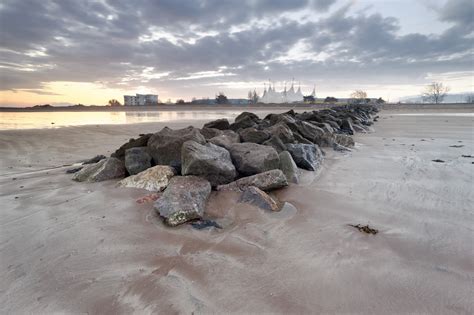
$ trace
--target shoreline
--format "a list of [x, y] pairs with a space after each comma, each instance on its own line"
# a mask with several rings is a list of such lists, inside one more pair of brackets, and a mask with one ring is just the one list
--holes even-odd
[[[100, 183], [74, 183], [64, 169], [38, 171], [41, 167], [59, 165], [64, 161], [77, 161], [97, 154], [111, 152], [130, 137], [160, 129], [165, 125], [178, 129], [188, 122], [70, 127], [55, 129], [0, 131], [1, 172], [26, 169], [27, 175], [10, 174], [0, 177], [0, 202], [4, 205], [0, 236], [0, 281], [6, 285], [0, 294], [0, 302], [7, 313], [38, 312], [63, 312], [120, 313], [140, 312], [317, 313], [471, 313], [474, 308], [470, 296], [474, 273], [469, 206], [474, 200], [473, 192], [468, 189], [473, 175], [465, 170], [474, 166], [460, 154], [473, 154], [472, 117], [433, 117], [391, 116], [392, 111], [381, 111], [374, 133], [355, 135], [356, 149], [343, 155], [329, 150], [320, 175], [305, 173], [301, 183], [276, 192], [278, 198], [295, 206], [276, 213], [260, 211], [235, 203], [237, 196], [232, 192], [213, 194], [208, 207], [210, 215], [226, 219], [229, 225], [223, 230], [197, 231], [186, 225], [173, 229], [165, 227], [153, 214], [151, 203], [137, 204], [135, 200], [146, 194], [143, 190], [116, 188], [114, 180]], [[364, 235], [346, 224], [369, 224], [381, 232], [375, 236]], [[446, 164], [432, 163], [435, 158], [444, 159]], [[205, 122], [196, 120], [193, 125], [199, 127]], [[453, 144], [464, 145], [460, 148], [451, 148]]]

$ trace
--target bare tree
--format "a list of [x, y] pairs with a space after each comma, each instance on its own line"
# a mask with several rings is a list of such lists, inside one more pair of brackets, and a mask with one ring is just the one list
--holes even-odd
[[254, 90], [252, 96], [252, 100], [253, 104], [257, 104], [259, 100], [259, 97], [255, 89]]
[[366, 92], [362, 90], [356, 90], [350, 95], [351, 101], [352, 103], [356, 103], [359, 104], [363, 103], [367, 103], [367, 92]]
[[424, 102], [426, 102], [438, 104], [442, 102], [446, 96], [450, 89], [449, 87], [443, 85], [443, 83], [439, 82], [433, 82], [425, 88], [425, 90], [422, 95], [423, 101]]

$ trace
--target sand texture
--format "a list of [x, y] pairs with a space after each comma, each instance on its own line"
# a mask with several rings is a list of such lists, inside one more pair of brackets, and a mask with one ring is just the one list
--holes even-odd
[[[355, 148], [350, 153], [328, 152], [320, 174], [303, 171], [299, 183], [271, 194], [288, 203], [280, 212], [263, 211], [248, 205], [236, 203], [240, 194], [233, 192], [213, 192], [206, 211], [210, 217], [217, 218], [223, 229], [197, 230], [188, 225], [168, 229], [154, 213], [152, 202], [136, 203], [137, 199], [149, 194], [147, 190], [115, 187], [118, 180], [95, 183], [75, 183], [62, 166], [100, 154], [108, 155], [132, 136], [161, 129], [165, 124], [66, 127], [53, 130], [0, 131], [0, 303], [3, 314], [42, 313], [58, 312], [99, 314], [162, 313], [308, 314], [323, 313], [386, 314], [422, 313], [449, 314], [473, 314], [474, 249], [473, 245], [474, 159], [461, 156], [474, 154], [473, 117], [400, 116], [389, 110], [381, 112], [373, 134], [357, 134]], [[367, 235], [348, 225], [361, 223], [379, 229], [378, 235]], [[178, 128], [186, 125], [174, 124], [168, 126]], [[435, 163], [433, 159], [441, 159], [446, 163]]]

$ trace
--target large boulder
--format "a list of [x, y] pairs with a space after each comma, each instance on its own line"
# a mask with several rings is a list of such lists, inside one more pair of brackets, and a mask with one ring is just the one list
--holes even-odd
[[134, 175], [139, 173], [151, 167], [151, 163], [152, 159], [151, 155], [148, 152], [148, 147], [136, 147], [125, 150], [125, 166], [127, 171], [130, 175]]
[[332, 147], [335, 142], [335, 138], [334, 134], [327, 132], [324, 133], [320, 135], [318, 135], [313, 139], [314, 143], [321, 147]]
[[200, 132], [204, 137], [206, 139], [210, 139], [212, 138], [223, 134], [223, 131], [219, 130], [220, 129], [204, 127], [201, 130], [200, 128]]
[[238, 132], [243, 143], [244, 142], [248, 142], [260, 144], [270, 138], [270, 134], [267, 132], [263, 130], [259, 130], [253, 127], [249, 127], [251, 128], [246, 128], [241, 130]]
[[211, 186], [209, 182], [201, 177], [193, 176], [175, 176], [170, 180], [169, 184], [162, 195], [154, 204], [154, 209], [164, 220], [165, 224], [173, 227], [191, 220], [202, 218], [207, 200], [211, 192]]
[[138, 188], [145, 189], [151, 191], [161, 191], [167, 187], [171, 178], [175, 175], [175, 171], [172, 167], [164, 165], [157, 165], [141, 172], [135, 175], [130, 176], [123, 179], [119, 182], [117, 186], [122, 187], [134, 188]]
[[238, 131], [238, 130], [253, 127], [257, 127], [258, 125], [256, 121], [251, 118], [252, 117], [247, 116], [242, 118], [238, 121], [236, 121], [229, 126], [231, 127], [229, 127], [231, 130]]
[[89, 164], [93, 164], [99, 162], [101, 160], [106, 158], [106, 156], [102, 155], [97, 155], [89, 159], [82, 162], [83, 165]]
[[293, 132], [297, 132], [302, 136], [308, 140], [314, 143], [316, 138], [324, 134], [324, 130], [318, 127], [311, 123], [304, 121], [297, 121], [296, 123], [288, 125]]
[[124, 163], [122, 160], [112, 157], [108, 157], [110, 158], [103, 159], [97, 163], [93, 164], [89, 164], [83, 167], [80, 171], [76, 172], [73, 176], [73, 180], [81, 182], [87, 181], [88, 182], [97, 182], [112, 179], [125, 177], [126, 171]]
[[352, 137], [348, 135], [344, 134], [335, 134], [335, 141], [336, 143], [345, 147], [352, 147], [356, 144], [355, 143]]
[[289, 127], [284, 123], [280, 122], [266, 129], [266, 131], [272, 135], [273, 136], [277, 137], [284, 143], [293, 143], [295, 139], [293, 133]]
[[286, 177], [280, 169], [275, 169], [270, 171], [269, 171], [246, 177], [241, 178], [231, 183], [224, 185], [217, 186], [216, 190], [224, 190], [241, 191], [250, 186], [254, 186], [262, 190], [267, 191], [276, 189], [288, 186], [288, 182]]
[[221, 130], [224, 130], [229, 129], [230, 125], [229, 121], [225, 118], [221, 118], [223, 119], [219, 119], [206, 123], [203, 127], [209, 128], [213, 128]]
[[283, 151], [286, 150], [286, 147], [282, 140], [276, 136], [272, 136], [272, 137], [261, 144], [272, 147], [279, 153]]
[[323, 159], [323, 155], [320, 149], [317, 145], [313, 144], [286, 144], [287, 150], [291, 155], [297, 166], [304, 169], [312, 171], [316, 171], [321, 165]]
[[181, 166], [181, 152], [182, 144], [187, 141], [190, 140], [196, 141], [197, 143], [204, 144], [206, 141], [198, 129], [190, 126], [186, 128], [175, 130], [166, 127], [149, 138], [148, 145], [149, 151], [154, 160], [155, 164], [160, 165], [169, 165], [179, 170]]
[[235, 121], [236, 123], [244, 120], [249, 119], [257, 123], [261, 120], [259, 118], [256, 114], [249, 112], [242, 112], [242, 113], [238, 115], [235, 119]]
[[212, 138], [208, 140], [208, 142], [224, 148], [230, 151], [230, 147], [235, 143], [240, 143], [240, 137], [237, 133], [233, 132], [236, 136], [234, 136], [230, 134], [223, 134]]
[[341, 131], [350, 135], [352, 135], [355, 133], [354, 129], [352, 125], [352, 121], [351, 118], [345, 118], [347, 119], [343, 119], [340, 127]]
[[266, 193], [260, 189], [254, 186], [250, 186], [245, 189], [239, 198], [238, 202], [243, 203], [247, 203], [262, 209], [272, 211], [278, 211], [281, 209], [281, 205]]
[[202, 145], [194, 141], [186, 141], [182, 147], [182, 167], [181, 171], [183, 175], [193, 175], [200, 176], [208, 180], [212, 186], [215, 186], [232, 182], [237, 176], [237, 172], [232, 162], [230, 154], [225, 148], [209, 143]]
[[299, 182], [298, 168], [291, 155], [288, 151], [284, 151], [279, 154], [280, 162], [280, 168], [285, 175], [288, 181], [288, 182], [297, 183]]
[[279, 168], [279, 159], [278, 154], [274, 148], [268, 146], [251, 143], [236, 143], [231, 146], [230, 152], [232, 160], [238, 171], [243, 175], [251, 175]]
[[125, 151], [128, 149], [135, 147], [140, 147], [147, 146], [147, 144], [152, 134], [144, 134], [139, 136], [139, 138], [133, 138], [128, 141], [128, 142], [124, 144], [118, 149], [113, 153], [112, 152], [111, 157], [114, 157], [119, 159], [124, 160], [125, 156]]

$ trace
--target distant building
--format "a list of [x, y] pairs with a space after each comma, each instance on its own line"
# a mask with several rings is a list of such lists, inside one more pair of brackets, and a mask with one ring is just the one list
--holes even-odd
[[124, 105], [127, 106], [136, 106], [153, 105], [157, 105], [158, 103], [158, 95], [148, 94], [136, 94], [136, 96], [130, 95], [124, 95]]
[[[265, 86], [263, 94], [259, 99], [260, 104], [261, 103], [300, 103], [304, 102], [304, 95], [303, 95], [300, 87], [295, 91], [294, 83], [293, 81], [290, 88], [288, 91], [285, 84], [284, 90], [280, 92], [276, 91], [274, 84], [273, 87], [270, 81], [268, 91]], [[314, 98], [316, 97], [315, 88], [310, 96]]]

